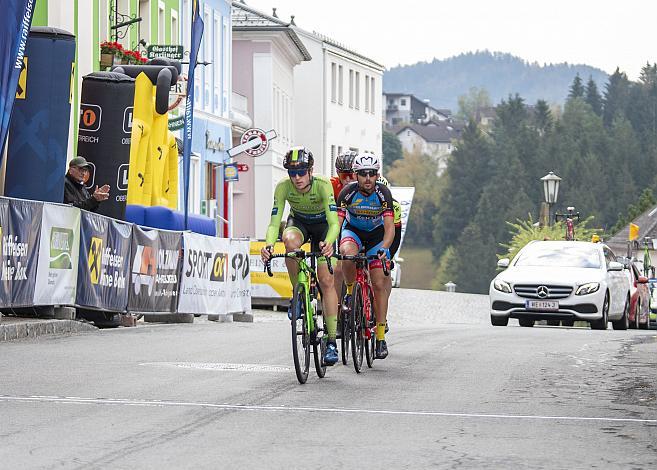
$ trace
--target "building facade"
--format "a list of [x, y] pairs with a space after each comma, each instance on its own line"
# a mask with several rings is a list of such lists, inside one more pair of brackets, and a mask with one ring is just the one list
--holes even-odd
[[454, 142], [459, 139], [463, 130], [463, 125], [449, 121], [432, 121], [427, 124], [405, 124], [391, 128], [391, 132], [399, 138], [403, 151], [409, 153], [418, 153], [429, 156], [437, 162], [438, 166], [437, 174], [439, 175], [443, 173], [447, 166], [449, 157], [454, 149]]
[[249, 171], [240, 173], [240, 181], [233, 183], [233, 235], [263, 238], [269, 221], [274, 187], [279, 180], [287, 175], [282, 165], [285, 152], [299, 141], [295, 138], [295, 103], [294, 68], [303, 62], [311, 60], [311, 56], [289, 23], [251, 8], [241, 2], [233, 2], [233, 88], [236, 95], [241, 97], [247, 116], [254, 126], [265, 131], [275, 130], [278, 137], [270, 142], [269, 148], [265, 154], [256, 158], [241, 155], [236, 158], [237, 162], [248, 165]]
[[400, 125], [404, 123], [416, 123], [425, 124], [431, 121], [445, 121], [449, 119], [451, 115], [451, 111], [444, 109], [438, 109], [430, 106], [429, 100], [420, 100], [411, 94], [399, 93], [383, 93], [383, 99], [385, 110], [385, 123], [387, 127], [391, 127]]
[[315, 156], [315, 171], [327, 175], [335, 174], [334, 162], [337, 155], [349, 150], [372, 152], [380, 156], [382, 151], [382, 119], [381, 101], [383, 65], [345, 47], [325, 36], [293, 27], [314, 59], [300, 65], [294, 69], [295, 81], [295, 133], [297, 142], [309, 148]]

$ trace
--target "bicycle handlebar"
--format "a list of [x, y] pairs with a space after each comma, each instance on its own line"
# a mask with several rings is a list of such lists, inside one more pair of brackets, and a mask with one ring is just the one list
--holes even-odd
[[[291, 258], [295, 259], [316, 258], [324, 257], [324, 255], [320, 252], [306, 252], [303, 250], [295, 250], [289, 253], [281, 254], [273, 254], [265, 264], [264, 270], [268, 273], [269, 277], [273, 277], [273, 274], [271, 270], [271, 260], [275, 258]], [[330, 257], [325, 257], [327, 262], [327, 267], [331, 275], [333, 275], [333, 270]]]
[[[370, 255], [368, 256], [362, 253], [359, 253], [355, 255], [347, 255], [337, 254], [335, 255], [338, 260], [350, 261], [357, 262], [364, 262], [376, 260], [380, 259], [378, 255]], [[382, 263], [383, 272], [385, 276], [389, 276], [390, 273], [388, 267], [388, 263]]]

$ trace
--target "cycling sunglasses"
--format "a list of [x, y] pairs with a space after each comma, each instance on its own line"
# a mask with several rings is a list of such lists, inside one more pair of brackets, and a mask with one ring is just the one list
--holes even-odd
[[357, 172], [358, 176], [365, 177], [376, 177], [377, 173], [378, 173], [377, 170], [369, 169], [371, 170], [360, 170]]
[[307, 169], [301, 169], [297, 170], [288, 170], [288, 175], [291, 177], [302, 177], [306, 175], [308, 171]]
[[345, 177], [352, 177], [354, 176], [354, 172], [352, 171], [338, 171], [338, 175]]

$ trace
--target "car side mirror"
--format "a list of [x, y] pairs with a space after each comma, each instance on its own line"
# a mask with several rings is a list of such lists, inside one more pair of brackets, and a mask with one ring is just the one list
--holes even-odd
[[509, 265], [510, 261], [508, 258], [505, 258], [498, 260], [497, 264], [498, 268], [507, 268]]
[[639, 276], [637, 280], [639, 284], [647, 284], [648, 282], [648, 278], [644, 276]]
[[620, 263], [615, 261], [611, 261], [608, 266], [608, 271], [622, 271], [624, 268], [623, 264]]

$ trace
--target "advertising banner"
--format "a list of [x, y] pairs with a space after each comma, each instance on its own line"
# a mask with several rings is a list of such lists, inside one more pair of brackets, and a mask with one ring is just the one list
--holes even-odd
[[80, 210], [73, 207], [57, 204], [44, 204], [43, 207], [36, 279], [36, 285], [34, 293], [34, 305], [75, 305], [78, 268], [80, 233]]
[[20, 78], [24, 75], [25, 67], [24, 59], [26, 51], [27, 41], [31, 24], [35, 0], [2, 0], [2, 15], [0, 15], [0, 43], [2, 50], [0, 57], [0, 164], [2, 161], [5, 142], [9, 128], [9, 123], [15, 98], [21, 93]]
[[71, 105], [71, 96], [75, 80], [75, 61], [76, 43], [73, 35], [63, 30], [50, 27], [35, 27], [30, 31], [21, 77], [25, 77], [15, 102], [10, 126], [4, 196], [59, 203], [63, 202]]
[[81, 210], [81, 234], [76, 302], [79, 306], [119, 312], [123, 312], [127, 309], [130, 269], [130, 259], [132, 224], [125, 223], [97, 214]]
[[134, 80], [126, 75], [114, 72], [95, 72], [84, 77], [82, 82], [77, 155], [84, 157], [92, 164], [92, 172], [86, 185], [92, 193], [96, 185], [101, 186], [107, 183], [110, 187], [110, 198], [99, 206], [98, 213], [120, 220], [124, 220], [128, 183], [128, 173], [133, 115], [134, 91]]
[[399, 202], [402, 210], [401, 218], [402, 228], [400, 246], [397, 253], [401, 252], [401, 246], [402, 246], [406, 231], [411, 207], [415, 189], [414, 187], [390, 187], [393, 198]]
[[3, 255], [2, 276], [3, 282], [8, 281], [11, 287], [11, 306], [16, 307], [28, 307], [33, 305], [38, 259], [39, 241], [42, 217], [43, 203], [35, 201], [9, 199], [9, 222], [7, 230], [2, 232], [2, 251]]
[[9, 233], [9, 200], [4, 198], [0, 198], [0, 265], [1, 269], [0, 273], [0, 308], [11, 306], [11, 281], [7, 272], [6, 271], [8, 264], [9, 255], [5, 251], [4, 246], [4, 236]]
[[228, 240], [203, 235], [185, 231], [183, 235], [184, 245], [184, 260], [181, 278], [180, 296], [178, 311], [182, 313], [215, 314], [227, 313], [228, 281], [229, 277], [228, 266], [230, 255], [230, 245]]
[[249, 240], [230, 240], [230, 262], [229, 293], [227, 308], [228, 313], [250, 312], [251, 308], [251, 291], [250, 262], [249, 258], [250, 244]]
[[[274, 277], [270, 277], [264, 270], [264, 266], [260, 256], [261, 249], [265, 246], [265, 242], [253, 241], [250, 244], [250, 251], [249, 255], [250, 263], [251, 296], [257, 298], [291, 299], [292, 295], [292, 288], [287, 271], [284, 258], [277, 258], [272, 260], [271, 269]], [[278, 242], [274, 246], [274, 254], [280, 254], [285, 253], [284, 243]], [[301, 248], [308, 251], [310, 246], [306, 244]]]
[[181, 268], [182, 232], [155, 230], [145, 230], [135, 225], [132, 232], [130, 291], [128, 305], [128, 310], [134, 312], [175, 312], [177, 307], [179, 287], [178, 275]]

